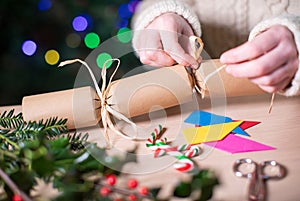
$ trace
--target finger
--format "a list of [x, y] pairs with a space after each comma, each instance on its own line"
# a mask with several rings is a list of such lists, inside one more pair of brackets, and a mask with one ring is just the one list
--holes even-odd
[[[150, 29], [142, 32], [142, 33], [139, 37], [138, 46], [137, 50], [140, 58], [140, 61], [144, 64], [155, 66], [170, 66], [174, 64], [176, 62], [169, 55], [162, 50], [162, 46], [159, 32], [156, 30], [150, 30]], [[144, 39], [146, 38], [147, 40]]]
[[285, 64], [279, 68], [275, 71], [265, 76], [254, 78], [251, 79], [252, 82], [258, 85], [270, 86], [274, 86], [279, 84], [283, 82], [283, 81], [287, 79], [291, 81], [295, 74], [297, 70], [297, 66], [294, 63], [296, 62], [290, 62], [286, 64]]
[[162, 50], [157, 49], [155, 50], [145, 50], [140, 52], [140, 59], [143, 64], [146, 64], [157, 67], [170, 66], [174, 65], [176, 62], [173, 58]]
[[270, 51], [274, 48], [279, 44], [279, 40], [278, 38], [273, 36], [275, 31], [271, 30], [267, 30], [257, 36], [251, 41], [245, 43], [222, 54], [220, 58], [221, 62], [227, 64], [231, 64], [243, 62], [254, 59]]
[[187, 52], [188, 54], [193, 56], [194, 54], [193, 47], [192, 49], [189, 37], [194, 35], [192, 28], [189, 26], [183, 29], [181, 37], [179, 38], [179, 42], [184, 50], [185, 50], [186, 54]]
[[269, 93], [272, 93], [280, 91], [286, 89], [286, 88], [290, 83], [290, 79], [286, 78], [288, 79], [286, 79], [282, 82], [276, 85], [272, 86], [258, 85], [261, 89]]
[[285, 63], [287, 63], [289, 58], [285, 56], [282, 52], [284, 51], [284, 47], [281, 45], [276, 48], [273, 49], [266, 54], [263, 55], [255, 59], [248, 61], [236, 64], [231, 64], [227, 65], [226, 71], [230, 74], [231, 74], [235, 77], [253, 78], [267, 75], [281, 66]]
[[178, 41], [178, 37], [177, 33], [161, 31], [161, 37], [163, 48], [177, 63], [185, 66], [189, 66], [196, 69], [198, 68], [198, 64], [196, 60], [190, 55], [186, 53], [179, 43]]

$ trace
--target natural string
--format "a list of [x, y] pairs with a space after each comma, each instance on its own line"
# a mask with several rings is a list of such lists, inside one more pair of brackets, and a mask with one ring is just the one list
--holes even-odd
[[[110, 138], [108, 132], [108, 128], [109, 128], [119, 135], [127, 139], [134, 140], [138, 139], [137, 138], [137, 127], [135, 123], [130, 120], [125, 116], [121, 113], [112, 108], [108, 103], [107, 105], [107, 98], [109, 91], [111, 87], [112, 80], [120, 65], [120, 60], [118, 59], [110, 59], [105, 62], [102, 69], [101, 75], [102, 79], [102, 82], [101, 91], [98, 85], [94, 75], [91, 69], [87, 63], [79, 59], [72, 59], [74, 60], [69, 60], [61, 62], [58, 67], [63, 67], [63, 66], [77, 62], [81, 63], [82, 65], [86, 67], [90, 75], [97, 93], [100, 99], [101, 109], [101, 114], [102, 122], [104, 129], [104, 135], [106, 142], [107, 148], [111, 148], [111, 143]], [[131, 137], [118, 130], [113, 123], [111, 119], [111, 115], [117, 118], [126, 122], [132, 126], [134, 130], [135, 136]], [[114, 71], [109, 80], [108, 84], [106, 86], [106, 66], [107, 62], [111, 62], [112, 61], [116, 61], [118, 62], [117, 66]]]
[[270, 114], [272, 110], [274, 102], [275, 97], [275, 93], [272, 93], [271, 101], [268, 112]]
[[[193, 57], [197, 60], [199, 59], [204, 46], [204, 44], [201, 39], [201, 38], [194, 36], [190, 36], [189, 39], [190, 44], [194, 54]], [[196, 77], [196, 70], [189, 67], [185, 67], [186, 71], [191, 75], [192, 83], [192, 87], [193, 93], [195, 92], [199, 93], [202, 97], [203, 98], [204, 98], [205, 90], [198, 85], [198, 81]]]
[[[215, 71], [212, 72], [206, 76], [203, 82], [204, 86], [207, 84], [208, 80], [219, 72], [227, 67], [227, 65], [225, 64], [223, 65], [215, 70]], [[273, 106], [275, 97], [275, 93], [272, 93], [272, 95], [269, 108], [268, 111], [268, 113], [271, 113]]]

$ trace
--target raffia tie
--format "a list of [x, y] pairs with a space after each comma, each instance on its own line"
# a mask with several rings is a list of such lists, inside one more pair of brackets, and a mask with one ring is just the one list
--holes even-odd
[[[136, 124], [127, 118], [126, 116], [112, 108], [107, 102], [109, 91], [111, 87], [112, 80], [118, 69], [120, 65], [120, 60], [118, 59], [110, 59], [105, 62], [102, 69], [101, 75], [102, 79], [102, 82], [101, 91], [98, 85], [94, 75], [91, 69], [87, 63], [86, 62], [79, 59], [75, 59], [71, 60], [68, 60], [60, 63], [58, 67], [63, 67], [63, 66], [78, 62], [82, 64], [82, 65], [86, 67], [90, 75], [97, 93], [100, 99], [101, 109], [101, 117], [104, 130], [104, 135], [106, 142], [107, 149], [111, 147], [111, 141], [108, 132], [109, 128], [117, 134], [127, 139], [134, 140], [138, 139], [137, 138], [137, 128]], [[111, 116], [115, 117], [118, 119], [122, 120], [131, 125], [134, 130], [135, 135], [132, 137], [122, 132], [118, 129], [115, 126], [111, 119]], [[107, 86], [106, 84], [106, 71], [107, 73], [106, 67], [107, 63], [113, 61], [117, 61], [118, 63], [113, 73], [109, 79]]]
[[[223, 65], [215, 70], [215, 71], [212, 72], [206, 76], [203, 82], [204, 86], [205, 86], [210, 78], [217, 74], [222, 70], [226, 68], [228, 66], [225, 64]], [[273, 106], [275, 97], [275, 93], [272, 93], [270, 104], [268, 111], [268, 113], [271, 113]], [[204, 99], [203, 93], [201, 93], [201, 94]]]

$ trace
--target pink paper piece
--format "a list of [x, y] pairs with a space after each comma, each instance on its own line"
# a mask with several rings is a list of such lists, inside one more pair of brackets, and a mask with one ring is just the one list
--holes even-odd
[[205, 144], [216, 148], [220, 150], [228, 152], [234, 154], [234, 153], [251, 152], [257, 151], [272, 150], [276, 149], [276, 148], [266, 145], [260, 143], [241, 137], [237, 136], [233, 134], [229, 134], [222, 140], [215, 142], [208, 142], [203, 144]]

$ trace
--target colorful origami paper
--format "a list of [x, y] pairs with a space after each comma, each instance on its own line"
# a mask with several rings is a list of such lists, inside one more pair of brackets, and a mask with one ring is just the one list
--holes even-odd
[[[207, 112], [199, 110], [195, 110], [197, 111], [193, 111], [189, 116], [184, 122], [187, 123], [203, 126], [218, 124], [233, 122], [234, 122], [231, 118], [214, 114]], [[238, 134], [249, 136], [249, 134], [245, 132], [242, 128], [238, 126], [231, 132]]]
[[[239, 127], [244, 130], [245, 130], [256, 125], [261, 123], [262, 122], [252, 121], [243, 121], [240, 125]], [[240, 120], [232, 120], [235, 121], [242, 121]]]
[[272, 150], [276, 148], [266, 145], [233, 134], [240, 134], [246, 136], [250, 136], [245, 130], [256, 125], [261, 122], [252, 121], [232, 120], [231, 118], [214, 114], [199, 110], [195, 110], [197, 111], [192, 112], [184, 122], [194, 124], [197, 126], [194, 128], [189, 128], [182, 131], [187, 143], [194, 144], [204, 143], [209, 146], [231, 153], [236, 153], [257, 151], [268, 150]]
[[221, 140], [234, 130], [237, 127], [243, 122], [241, 121], [236, 121], [238, 122], [233, 122], [217, 124], [205, 126], [189, 128], [185, 129], [182, 131], [185, 139], [186, 140], [188, 144], [197, 144], [205, 142], [209, 142]]
[[206, 145], [211, 146], [220, 150], [228, 152], [233, 154], [235, 153], [250, 152], [257, 151], [272, 150], [276, 149], [276, 148], [266, 145], [247, 139], [242, 137], [231, 134], [228, 134], [223, 140], [215, 142], [209, 142], [205, 143]]

